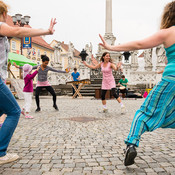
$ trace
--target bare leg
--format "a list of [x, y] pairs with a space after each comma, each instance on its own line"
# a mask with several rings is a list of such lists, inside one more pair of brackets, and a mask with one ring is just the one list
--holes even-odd
[[102, 104], [105, 105], [106, 105], [106, 100], [102, 100]]
[[119, 96], [116, 100], [120, 103], [122, 102], [120, 97]]

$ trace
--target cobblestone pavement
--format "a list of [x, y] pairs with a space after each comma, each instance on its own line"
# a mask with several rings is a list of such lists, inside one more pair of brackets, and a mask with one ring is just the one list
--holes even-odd
[[[142, 175], [167, 175], [175, 175], [175, 130], [171, 129], [157, 129], [156, 131], [149, 133], [145, 133], [142, 137], [135, 164], [127, 168], [123, 164], [124, 155], [123, 150], [125, 147], [124, 140], [127, 135], [135, 112], [143, 102], [143, 99], [131, 100], [125, 100], [123, 101], [127, 108], [126, 110], [126, 114], [122, 115], [120, 113], [120, 106], [116, 100], [108, 100], [107, 105], [109, 110], [108, 113], [102, 113], [101, 102], [100, 100], [94, 100], [90, 98], [78, 99], [72, 99], [69, 97], [57, 97], [57, 103], [60, 111], [55, 111], [52, 105], [52, 101], [51, 97], [41, 97], [41, 112], [37, 113], [31, 112], [35, 119], [25, 119], [22, 115], [17, 128], [10, 143], [8, 152], [17, 153], [22, 157], [18, 161], [0, 166], [0, 174], [3, 175], [80, 175], [91, 175], [102, 174], [113, 175], [111, 174], [119, 175], [128, 174], [133, 175], [137, 174]], [[35, 102], [33, 99], [33, 106], [32, 111], [35, 111]], [[23, 100], [18, 100], [21, 107], [23, 103]], [[93, 121], [87, 121], [91, 119]]]

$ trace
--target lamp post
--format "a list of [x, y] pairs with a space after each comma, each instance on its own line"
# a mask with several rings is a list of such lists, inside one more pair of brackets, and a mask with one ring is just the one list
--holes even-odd
[[122, 54], [123, 56], [124, 54], [124, 59], [127, 64], [129, 61], [129, 56], [131, 55], [130, 52], [127, 51]]
[[84, 49], [83, 49], [79, 55], [81, 57], [82, 61], [85, 61], [87, 56], [88, 56], [88, 55]]
[[[28, 25], [29, 24], [30, 16], [24, 16], [23, 18], [21, 14], [15, 14], [15, 16], [12, 16], [12, 18], [14, 25], [16, 25], [20, 27], [24, 27], [24, 25]], [[23, 47], [23, 38], [21, 38], [21, 44], [20, 48], [21, 52], [21, 55], [23, 55], [23, 49], [22, 51]], [[22, 74], [21, 68], [19, 73], [20, 75], [19, 74], [20, 78], [21, 80], [22, 78], [21, 74]]]
[[[30, 16], [24, 16], [23, 18], [21, 14], [15, 14], [15, 16], [12, 16], [12, 18], [14, 25], [18, 25], [20, 27], [24, 27], [24, 25], [28, 25], [29, 24]], [[21, 38], [21, 48], [20, 46], [21, 54], [22, 56], [23, 52], [22, 54], [23, 45], [22, 47], [23, 42], [23, 38]]]

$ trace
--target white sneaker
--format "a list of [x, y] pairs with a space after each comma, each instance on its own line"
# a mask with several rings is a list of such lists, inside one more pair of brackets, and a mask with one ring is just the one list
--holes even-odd
[[6, 154], [5, 156], [1, 157], [0, 158], [0, 165], [12, 162], [20, 158], [19, 157], [17, 154]]
[[121, 106], [121, 114], [123, 114], [127, 111], [125, 111], [125, 106], [123, 106], [125, 105]]
[[108, 109], [107, 108], [103, 108], [103, 112], [106, 113], [108, 112]]

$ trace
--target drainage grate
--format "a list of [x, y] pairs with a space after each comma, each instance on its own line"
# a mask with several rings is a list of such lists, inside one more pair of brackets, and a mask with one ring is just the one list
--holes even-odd
[[66, 118], [64, 119], [78, 122], [84, 122], [82, 123], [88, 122], [100, 120], [102, 120], [97, 118], [91, 117], [73, 117], [71, 118]]

